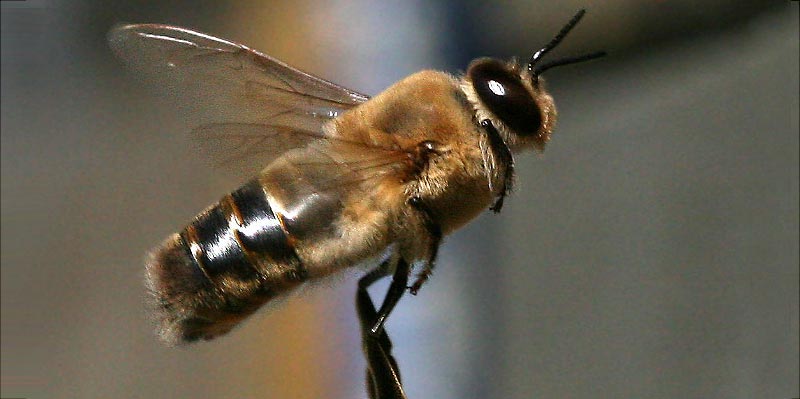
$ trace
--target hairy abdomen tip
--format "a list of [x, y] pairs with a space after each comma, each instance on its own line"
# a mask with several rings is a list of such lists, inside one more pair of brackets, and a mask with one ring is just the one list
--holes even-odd
[[167, 344], [174, 345], [193, 341], [203, 338], [211, 339], [221, 332], [210, 332], [208, 328], [212, 322], [199, 316], [200, 308], [209, 301], [204, 300], [213, 290], [210, 280], [196, 264], [191, 257], [189, 250], [179, 234], [173, 234], [148, 256], [146, 264], [146, 284], [150, 294], [155, 321], [159, 335]]

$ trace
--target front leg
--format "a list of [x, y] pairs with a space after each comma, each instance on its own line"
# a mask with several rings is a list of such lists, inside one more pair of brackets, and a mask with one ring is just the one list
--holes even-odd
[[[505, 197], [510, 192], [513, 183], [514, 169], [514, 162], [512, 153], [489, 118], [479, 122], [487, 133], [489, 148], [491, 152], [491, 156], [498, 165], [503, 168], [502, 187], [500, 188], [498, 196], [495, 202], [489, 209], [498, 214], [502, 208]], [[494, 177], [489, 173], [490, 186]]]

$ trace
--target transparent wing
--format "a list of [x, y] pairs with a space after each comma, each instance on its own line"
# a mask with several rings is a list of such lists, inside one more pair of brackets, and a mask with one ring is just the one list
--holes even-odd
[[273, 58], [242, 45], [183, 28], [153, 24], [116, 26], [109, 34], [109, 41], [113, 50], [132, 69], [146, 75], [149, 81], [169, 93], [205, 156], [214, 162], [238, 173], [252, 174], [289, 149], [301, 147], [316, 139], [326, 138], [322, 128], [323, 124], [348, 109], [367, 100], [368, 97], [293, 68]]

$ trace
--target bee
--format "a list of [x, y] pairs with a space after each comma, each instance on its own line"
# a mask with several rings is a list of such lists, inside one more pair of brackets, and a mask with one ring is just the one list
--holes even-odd
[[[358, 282], [361, 292], [378, 279], [392, 274], [392, 282], [370, 330], [380, 334], [383, 322], [407, 289], [414, 295], [432, 274], [441, 240], [488, 208], [499, 213], [514, 179], [514, 154], [530, 149], [544, 150], [558, 118], [556, 108], [541, 75], [550, 68], [600, 57], [603, 52], [542, 63], [543, 57], [558, 44], [585, 14], [582, 9], [549, 44], [534, 54], [526, 65], [489, 58], [475, 59], [461, 76], [428, 69], [408, 76], [372, 98], [301, 71], [243, 45], [179, 27], [151, 24], [118, 26], [108, 34], [112, 49], [132, 68], [147, 74], [170, 90], [187, 96], [175, 106], [193, 109], [192, 132], [205, 155], [221, 165], [256, 174], [249, 181], [202, 212], [179, 232], [171, 235], [148, 256], [145, 280], [155, 302], [160, 337], [174, 345], [223, 335], [264, 304], [284, 296], [308, 282], [331, 276], [346, 268], [373, 260], [384, 260]], [[412, 267], [422, 268], [408, 288]]]

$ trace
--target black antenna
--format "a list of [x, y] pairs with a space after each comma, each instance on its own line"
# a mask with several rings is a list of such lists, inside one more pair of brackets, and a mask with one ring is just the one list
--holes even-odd
[[545, 71], [554, 67], [586, 61], [607, 55], [602, 51], [580, 56], [566, 58], [550, 62], [537, 67], [536, 65], [543, 57], [546, 54], [558, 45], [577, 24], [586, 13], [586, 9], [581, 9], [571, 19], [548, 44], [536, 52], [532, 55], [528, 64], [528, 69], [531, 73], [533, 81], [537, 80], [538, 76]]
[[533, 76], [537, 77], [547, 70], [554, 67], [587, 61], [593, 59], [599, 58], [605, 56], [607, 53], [604, 51], [600, 51], [588, 54], [580, 56], [570, 57], [560, 59], [546, 63], [535, 68], [532, 72]]
[[583, 17], [586, 13], [586, 9], [581, 9], [559, 32], [546, 46], [534, 53], [530, 59], [528, 66], [528, 70], [532, 71], [536, 63], [547, 53], [557, 46]]

